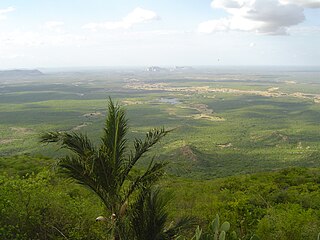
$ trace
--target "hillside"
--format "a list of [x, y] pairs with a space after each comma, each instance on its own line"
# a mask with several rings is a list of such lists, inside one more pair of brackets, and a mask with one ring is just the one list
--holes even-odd
[[40, 76], [45, 75], [42, 72], [36, 69], [29, 70], [21, 69], [17, 69], [13, 70], [4, 70], [0, 71], [0, 78], [12, 78], [25, 77]]
[[292, 168], [284, 170], [255, 174], [236, 176], [211, 180], [204, 180], [200, 181], [188, 179], [171, 177], [166, 179], [164, 184], [168, 190], [174, 192], [175, 199], [170, 206], [171, 212], [173, 216], [178, 216], [182, 214], [186, 214], [195, 216], [205, 222], [212, 219], [217, 212], [222, 219], [230, 222], [233, 229], [241, 239], [249, 239], [252, 234], [257, 234], [262, 240], [279, 239], [284, 240], [313, 239], [317, 239], [318, 231], [320, 224], [319, 216], [320, 210], [320, 169]]
[[[167, 175], [160, 183], [165, 192], [174, 196], [168, 207], [171, 219], [176, 219], [182, 216], [194, 216], [203, 228], [218, 213], [223, 221], [228, 220], [231, 225], [231, 230], [236, 232], [241, 239], [249, 239], [253, 234], [257, 234], [262, 240], [278, 239], [289, 240], [312, 239], [316, 239], [320, 225], [319, 215], [320, 209], [320, 169], [292, 168], [284, 170], [214, 179], [215, 180], [198, 180]], [[62, 178], [53, 170], [54, 160], [46, 158], [26, 156], [0, 158], [1, 171], [0, 176], [0, 206], [2, 210], [0, 222], [0, 234], [5, 234], [10, 240], [10, 233], [19, 233], [25, 236], [36, 234], [50, 234], [51, 239], [58, 239], [61, 235], [51, 227], [56, 226], [68, 236], [73, 236], [73, 239], [102, 239], [105, 231], [104, 226], [95, 223], [94, 219], [104, 211], [99, 201], [90, 191]], [[13, 216], [19, 216], [19, 223], [15, 222]], [[15, 173], [22, 175], [28, 174], [27, 177], [17, 177]], [[193, 232], [195, 228], [191, 228], [189, 232]], [[9, 161], [15, 165], [8, 165]]]

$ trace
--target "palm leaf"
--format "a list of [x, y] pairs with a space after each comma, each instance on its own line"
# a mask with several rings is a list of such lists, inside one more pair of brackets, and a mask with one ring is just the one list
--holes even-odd
[[130, 184], [127, 191], [125, 196], [125, 200], [129, 199], [132, 193], [139, 190], [146, 189], [153, 185], [162, 177], [164, 173], [164, 169], [167, 164], [166, 162], [156, 163], [153, 164], [153, 160], [152, 160], [144, 174], [136, 177]]
[[196, 225], [196, 220], [195, 218], [190, 216], [186, 216], [179, 219], [178, 220], [176, 223], [172, 224], [165, 230], [165, 234], [167, 239], [175, 239], [183, 231], [188, 230], [192, 227]]
[[60, 142], [62, 148], [68, 149], [72, 151], [80, 156], [86, 156], [91, 154], [95, 152], [95, 148], [91, 142], [87, 137], [87, 136], [80, 133], [73, 132], [69, 133], [63, 132], [48, 132], [41, 136], [41, 140], [39, 140], [43, 143], [54, 143], [52, 142], [58, 143]]
[[122, 184], [126, 178], [127, 179], [128, 176], [132, 168], [143, 155], [144, 154], [152, 148], [155, 144], [161, 140], [161, 138], [165, 136], [169, 131], [167, 131], [162, 128], [163, 129], [155, 129], [151, 130], [147, 133], [145, 138], [144, 141], [135, 138], [134, 145], [135, 152], [131, 154], [123, 172], [122, 173], [121, 180]]
[[159, 189], [152, 190], [149, 188], [144, 191], [141, 191], [135, 203], [133, 204], [132, 209], [131, 219], [132, 228], [135, 234], [134, 239], [144, 240], [151, 239], [162, 239], [160, 237], [163, 233], [164, 226], [167, 219], [167, 215], [165, 211], [163, 211], [167, 200], [163, 195], [160, 195]]
[[107, 116], [104, 130], [104, 134], [102, 138], [103, 145], [102, 146], [102, 150], [108, 154], [110, 159], [112, 160], [112, 164], [117, 168], [122, 167], [123, 161], [123, 156], [125, 152], [127, 139], [125, 137], [127, 133], [128, 129], [126, 115], [124, 110], [118, 105], [113, 103], [111, 99], [109, 99], [108, 110], [108, 116]]
[[168, 217], [167, 206], [172, 197], [172, 196], [166, 193], [162, 193], [159, 188], [149, 188], [140, 192], [137, 198], [132, 207], [131, 220], [131, 227], [134, 231], [134, 235], [133, 239], [142, 240], [147, 240], [151, 239], [156, 240], [172, 240], [177, 238], [181, 231], [186, 230], [195, 225], [195, 219], [191, 217], [185, 217], [180, 219], [175, 223], [171, 223], [169, 227], [165, 228], [168, 221]]
[[66, 156], [66, 157], [62, 159], [58, 162], [58, 166], [60, 167], [60, 172], [64, 174], [69, 178], [75, 180], [77, 183], [82, 185], [88, 188], [97, 194], [100, 199], [105, 203], [103, 204], [108, 204], [108, 200], [106, 197], [105, 193], [101, 187], [100, 188], [100, 184], [92, 173], [90, 169], [90, 165], [87, 164], [79, 158], [74, 156], [70, 157], [71, 156]]

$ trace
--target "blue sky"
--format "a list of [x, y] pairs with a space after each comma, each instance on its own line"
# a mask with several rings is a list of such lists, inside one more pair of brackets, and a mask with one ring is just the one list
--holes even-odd
[[164, 66], [185, 65], [320, 65], [320, 0], [183, 0], [150, 0], [132, 1], [80, 0], [1, 0], [0, 5], [0, 68], [75, 67], [106, 66], [137, 66], [160, 65]]

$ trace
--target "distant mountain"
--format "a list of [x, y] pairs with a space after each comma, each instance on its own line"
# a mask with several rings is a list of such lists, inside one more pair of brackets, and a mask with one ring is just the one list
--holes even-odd
[[157, 66], [150, 66], [152, 67], [147, 67], [146, 71], [149, 72], [157, 72], [168, 71], [168, 69], [159, 67]]
[[6, 70], [0, 71], [0, 77], [8, 77], [12, 78], [19, 77], [25, 77], [38, 76], [45, 75], [42, 72], [36, 69], [28, 70], [16, 69], [14, 70]]
[[157, 66], [149, 66], [151, 67], [147, 67], [145, 71], [150, 72], [166, 72], [171, 71], [169, 72], [180, 71], [192, 70], [194, 69], [190, 66], [176, 66], [172, 68], [164, 68]]

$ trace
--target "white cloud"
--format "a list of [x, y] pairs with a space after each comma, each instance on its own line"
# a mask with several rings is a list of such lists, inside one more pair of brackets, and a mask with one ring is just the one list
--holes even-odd
[[198, 31], [202, 33], [211, 33], [215, 31], [226, 31], [230, 29], [230, 23], [229, 19], [225, 18], [217, 20], [211, 20], [204, 22], [200, 23], [198, 27]]
[[52, 29], [60, 27], [64, 25], [64, 22], [58, 21], [49, 21], [45, 23], [44, 26], [44, 27], [48, 29]]
[[226, 18], [218, 19], [200, 23], [198, 27], [198, 31], [204, 33], [210, 33], [220, 31], [236, 30], [241, 31], [247, 31], [270, 35], [286, 35], [289, 27], [297, 25], [305, 20], [304, 9], [298, 2], [305, 2], [304, 7], [316, 1], [290, 0], [219, 0], [215, 0], [210, 4], [214, 8], [222, 8], [230, 15]]
[[10, 54], [8, 55], [1, 55], [0, 58], [3, 59], [12, 60], [21, 58], [25, 58], [27, 56], [24, 54]]
[[43, 30], [59, 33], [62, 33], [63, 31], [64, 22], [60, 21], [47, 21], [49, 22], [45, 22], [42, 27]]
[[211, 7], [214, 8], [239, 8], [243, 5], [243, 1], [233, 0], [215, 0], [211, 3]]
[[16, 48], [22, 47], [26, 48], [35, 47], [44, 47], [51, 46], [49, 47], [60, 46], [72, 46], [92, 44], [87, 41], [86, 37], [73, 34], [52, 32], [54, 33], [43, 32], [23, 31], [12, 31], [10, 32], [3, 32], [0, 36], [0, 48], [13, 48], [18, 47]]
[[286, 4], [293, 4], [305, 7], [306, 8], [320, 8], [320, 0], [280, 0], [281, 3]]
[[293, 34], [306, 35], [312, 35], [313, 37], [316, 36], [320, 36], [320, 26], [295, 26], [297, 27], [293, 27], [288, 30], [290, 34], [295, 35]]
[[11, 7], [7, 7], [9, 8], [1, 9], [0, 10], [0, 20], [3, 20], [7, 18], [6, 14], [15, 10], [15, 8]]
[[89, 23], [84, 25], [83, 28], [88, 29], [94, 30], [101, 29], [113, 30], [118, 29], [127, 29], [133, 26], [133, 25], [145, 22], [159, 19], [159, 17], [155, 12], [138, 7], [139, 8], [136, 8], [126, 16], [120, 21], [110, 21], [98, 23]]

